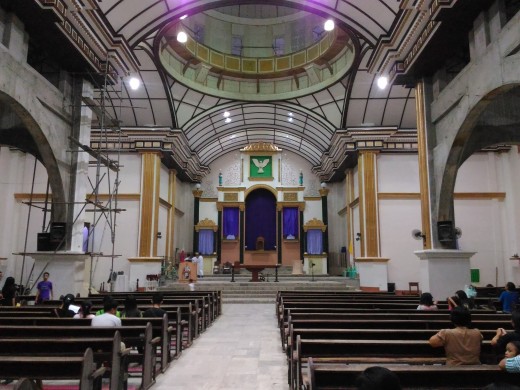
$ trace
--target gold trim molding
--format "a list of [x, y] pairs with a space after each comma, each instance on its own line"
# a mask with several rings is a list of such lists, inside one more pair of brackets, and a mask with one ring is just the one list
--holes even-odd
[[299, 211], [304, 211], [305, 209], [305, 202], [277, 202], [277, 211], [281, 211], [283, 208], [284, 207], [298, 207]]
[[271, 143], [265, 142], [256, 142], [258, 143], [253, 143], [247, 146], [242, 149], [240, 149], [241, 152], [248, 153], [255, 153], [260, 152], [264, 153], [266, 152], [271, 153], [275, 153], [280, 152], [283, 150]]
[[273, 181], [274, 179], [274, 177], [248, 177], [248, 180], [251, 181]]
[[163, 257], [134, 257], [132, 258], [128, 258], [128, 261], [131, 263], [162, 263], [163, 259]]
[[307, 230], [312, 229], [321, 229], [324, 233], [327, 227], [322, 221], [315, 218], [312, 218], [314, 219], [308, 221], [304, 226], [304, 231], [307, 232]]
[[218, 211], [222, 211], [224, 207], [238, 207], [240, 211], [244, 211], [245, 210], [245, 206], [244, 202], [217, 202], [216, 206]]
[[358, 257], [360, 258], [355, 258], [355, 262], [366, 263], [385, 263], [389, 262], [390, 259], [388, 258], [370, 257]]
[[195, 226], [195, 231], [199, 232], [200, 229], [212, 229], [215, 233], [218, 229], [218, 227], [214, 221], [207, 218], [198, 222]]

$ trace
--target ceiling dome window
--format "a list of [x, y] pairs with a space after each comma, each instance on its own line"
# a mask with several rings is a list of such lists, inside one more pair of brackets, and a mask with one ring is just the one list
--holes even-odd
[[[320, 16], [300, 10], [268, 5], [257, 5], [254, 10], [246, 10], [239, 6], [240, 12], [233, 6], [212, 10], [193, 15], [183, 20], [177, 20], [166, 26], [156, 38], [157, 55], [164, 69], [174, 78], [189, 87], [204, 93], [227, 98], [239, 98], [244, 100], [259, 101], [286, 99], [306, 95], [320, 90], [340, 80], [350, 69], [356, 56], [355, 43], [346, 29], [338, 28], [328, 31], [324, 30], [325, 19]], [[180, 30], [187, 34], [186, 42], [180, 42], [175, 38]]]

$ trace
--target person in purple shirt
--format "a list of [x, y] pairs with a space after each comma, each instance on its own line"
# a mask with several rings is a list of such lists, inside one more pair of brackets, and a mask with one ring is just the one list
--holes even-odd
[[38, 283], [37, 286], [37, 291], [35, 300], [36, 304], [39, 304], [45, 301], [52, 300], [53, 298], [53, 287], [52, 282], [48, 280], [49, 278], [49, 274], [48, 272], [44, 272], [43, 276], [43, 280]]

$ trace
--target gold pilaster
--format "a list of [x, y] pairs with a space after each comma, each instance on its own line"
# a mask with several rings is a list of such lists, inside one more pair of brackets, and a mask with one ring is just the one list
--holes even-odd
[[377, 151], [368, 150], [366, 151], [360, 151], [358, 159], [359, 200], [359, 207], [361, 238], [361, 257], [380, 257], [379, 242], [379, 228], [378, 211], [377, 188]]
[[161, 165], [160, 154], [156, 152], [145, 152], [141, 154], [142, 162], [141, 186], [140, 215], [139, 257], [153, 257], [157, 256], [157, 240], [159, 209], [160, 201], [159, 197], [160, 193], [160, 169]]
[[175, 206], [176, 184], [176, 176], [177, 172], [174, 170], [169, 170], [168, 196], [168, 201], [171, 206], [168, 211], [167, 218], [166, 246], [166, 254], [165, 254], [167, 258], [172, 258], [175, 254]]
[[424, 80], [422, 80], [416, 84], [415, 94], [417, 125], [418, 149], [419, 174], [420, 186], [421, 212], [421, 230], [425, 237], [423, 241], [423, 249], [432, 249], [432, 240], [430, 227], [431, 225], [429, 187], [428, 162], [426, 130], [425, 92]]

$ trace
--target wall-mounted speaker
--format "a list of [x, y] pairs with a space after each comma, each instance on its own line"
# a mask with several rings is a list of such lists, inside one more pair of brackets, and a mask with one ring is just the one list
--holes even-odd
[[454, 242], [455, 238], [455, 233], [453, 221], [438, 221], [437, 224], [438, 234], [438, 238], [439, 242], [447, 244], [452, 243]]

